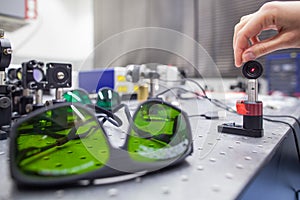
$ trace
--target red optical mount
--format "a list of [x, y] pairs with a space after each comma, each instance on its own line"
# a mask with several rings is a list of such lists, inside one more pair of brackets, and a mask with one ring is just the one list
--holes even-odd
[[249, 61], [244, 64], [242, 71], [244, 76], [249, 79], [248, 82], [248, 101], [241, 100], [237, 101], [236, 106], [237, 113], [243, 116], [243, 125], [238, 125], [234, 123], [226, 123], [218, 126], [218, 131], [224, 133], [254, 137], [263, 137], [263, 103], [257, 100], [258, 92], [258, 85], [257, 80], [261, 75], [263, 71], [262, 65], [256, 61]]

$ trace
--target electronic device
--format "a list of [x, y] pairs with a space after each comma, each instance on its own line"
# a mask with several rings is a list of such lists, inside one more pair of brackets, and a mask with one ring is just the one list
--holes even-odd
[[123, 98], [129, 94], [131, 98], [132, 97], [134, 92], [137, 91], [138, 87], [136, 83], [130, 82], [126, 80], [126, 75], [127, 71], [125, 67], [113, 67], [115, 68], [100, 69], [96, 69], [89, 71], [80, 71], [78, 75], [78, 87], [83, 89], [90, 93], [96, 93], [102, 88], [109, 88], [113, 89], [118, 92], [121, 96]]
[[268, 88], [269, 94], [274, 94], [274, 93], [283, 95], [287, 96], [291, 96], [300, 97], [300, 53], [277, 53], [275, 54], [271, 54], [266, 56], [266, 70], [265, 76], [268, 84]]
[[118, 92], [123, 100], [130, 99], [137, 99], [137, 95], [140, 89], [142, 90], [146, 90], [146, 84], [148, 89], [151, 97], [153, 95], [155, 87], [156, 91], [159, 87], [157, 87], [158, 81], [155, 80], [159, 79], [166, 80], [171, 82], [164, 82], [163, 88], [168, 87], [173, 87], [179, 79], [179, 71], [177, 67], [168, 65], [156, 64], [150, 67], [146, 64], [138, 65], [132, 64], [125, 67], [117, 67], [102, 69], [97, 69], [90, 71], [80, 71], [78, 75], [78, 86], [83, 89], [90, 93], [97, 93], [99, 89], [107, 87], [113, 89]]

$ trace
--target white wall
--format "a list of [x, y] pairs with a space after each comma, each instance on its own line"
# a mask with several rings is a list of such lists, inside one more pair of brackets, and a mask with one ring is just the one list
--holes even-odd
[[93, 0], [38, 0], [38, 19], [33, 21], [28, 25], [14, 32], [6, 33], [6, 37], [11, 41], [13, 50], [13, 58], [12, 63], [17, 64], [31, 59], [35, 59], [46, 62], [49, 61], [59, 61], [72, 63], [75, 69], [84, 68], [81, 65], [93, 50]]

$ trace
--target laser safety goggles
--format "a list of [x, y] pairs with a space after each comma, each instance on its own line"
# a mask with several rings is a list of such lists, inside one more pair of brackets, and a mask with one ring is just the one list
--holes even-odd
[[85, 180], [92, 184], [94, 180], [118, 177], [135, 174], [143, 174], [159, 170], [182, 162], [193, 150], [191, 130], [189, 121], [185, 112], [174, 106], [158, 99], [153, 99], [140, 104], [134, 113], [127, 132], [124, 144], [119, 147], [113, 147], [102, 123], [120, 123], [117, 117], [110, 112], [95, 106], [95, 110], [89, 106], [79, 103], [61, 103], [36, 110], [14, 124], [10, 136], [10, 169], [12, 177], [18, 185], [43, 186], [53, 186], [80, 183]]

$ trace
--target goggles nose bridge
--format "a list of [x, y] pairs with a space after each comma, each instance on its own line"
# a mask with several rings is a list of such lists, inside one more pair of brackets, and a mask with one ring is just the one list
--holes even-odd
[[104, 118], [103, 124], [105, 121], [106, 120], [110, 122], [110, 123], [117, 127], [123, 126], [122, 125], [122, 121], [118, 119], [114, 119], [115, 115], [114, 117], [111, 117], [104, 113], [97, 113], [96, 116], [98, 118]]
[[122, 121], [118, 121], [111, 117], [107, 116], [107, 118], [106, 119], [111, 123], [117, 127], [123, 126], [122, 125]]

